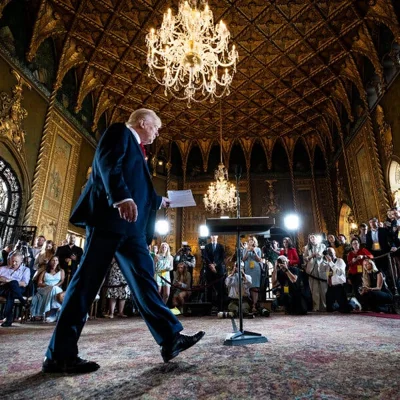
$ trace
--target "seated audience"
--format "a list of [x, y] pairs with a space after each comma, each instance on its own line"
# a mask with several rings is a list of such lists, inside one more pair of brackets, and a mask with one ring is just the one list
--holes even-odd
[[363, 285], [361, 289], [361, 295], [364, 299], [364, 304], [371, 310], [378, 312], [389, 312], [389, 306], [393, 301], [393, 297], [386, 283], [384, 275], [381, 271], [379, 271], [374, 262], [369, 259], [363, 259], [363, 275], [362, 279]]
[[25, 307], [27, 303], [23, 296], [23, 294], [30, 281], [30, 269], [23, 264], [24, 255], [16, 250], [12, 255], [9, 261], [9, 266], [0, 267], [0, 296], [6, 297], [6, 302], [4, 312], [5, 319], [1, 325], [3, 327], [11, 327], [13, 320], [13, 308], [15, 299], [19, 300], [23, 307]]
[[280, 250], [280, 255], [284, 255], [288, 258], [289, 262], [289, 266], [293, 267], [297, 267], [300, 263], [300, 261], [296, 248], [293, 247], [293, 245], [292, 241], [289, 237], [285, 237], [284, 239], [283, 237], [283, 249]]
[[323, 264], [326, 265], [328, 273], [328, 286], [326, 296], [326, 308], [328, 312], [336, 311], [345, 312], [349, 312], [351, 309], [348, 303], [345, 284], [346, 284], [346, 263], [341, 259], [336, 257], [336, 253], [334, 247], [329, 247], [324, 253]]
[[280, 306], [284, 306], [285, 312], [289, 314], [302, 315], [307, 313], [307, 305], [302, 293], [300, 282], [298, 279], [298, 268], [289, 266], [289, 260], [283, 255], [278, 257], [272, 276], [272, 284], [275, 289], [273, 291], [276, 297], [276, 303]]
[[37, 236], [35, 241], [35, 245], [32, 249], [33, 257], [35, 259], [37, 255], [41, 252], [43, 245], [44, 244], [46, 240], [44, 236], [42, 235], [38, 235], [40, 236]]
[[126, 300], [130, 297], [131, 293], [128, 285], [122, 273], [118, 264], [114, 258], [113, 258], [110, 271], [106, 280], [106, 298], [110, 300], [108, 300], [108, 312], [105, 316], [109, 318], [114, 318], [114, 314], [116, 305], [118, 300], [118, 311], [117, 316], [123, 318], [128, 317], [124, 313], [124, 309]]
[[55, 255], [56, 251], [56, 249], [53, 241], [51, 240], [47, 240], [43, 243], [41, 251], [37, 254], [34, 263], [34, 270], [42, 270], [46, 269], [47, 265], [51, 258]]
[[9, 255], [12, 250], [12, 246], [11, 244], [7, 244], [2, 250], [2, 256], [1, 254], [2, 263], [1, 261], [0, 266], [7, 266], [7, 262], [8, 258]]
[[191, 276], [187, 269], [187, 266], [184, 262], [180, 262], [177, 266], [174, 272], [173, 288], [172, 297], [172, 303], [174, 307], [181, 309], [190, 295], [191, 280]]
[[[228, 290], [228, 295], [230, 299], [230, 302], [228, 306], [228, 310], [233, 313], [237, 317], [239, 310], [239, 280], [237, 268], [236, 263], [231, 273], [227, 276], [225, 280], [225, 284]], [[242, 279], [242, 310], [243, 314], [250, 314], [250, 302], [249, 304], [250, 296], [250, 288], [252, 281], [251, 275], [245, 275], [243, 268], [241, 269]]]
[[348, 281], [351, 286], [353, 295], [355, 295], [358, 299], [359, 295], [358, 287], [362, 286], [363, 265], [362, 263], [365, 258], [373, 258], [372, 254], [365, 248], [360, 248], [360, 242], [358, 238], [353, 238], [351, 242], [352, 249], [353, 250], [349, 252], [347, 260], [348, 266]]
[[319, 243], [315, 234], [309, 234], [308, 244], [304, 248], [303, 258], [306, 264], [306, 272], [309, 276], [309, 285], [311, 292], [313, 305], [312, 307], [313, 311], [325, 311], [326, 307], [326, 293], [327, 289], [326, 274], [326, 267], [322, 266], [323, 252], [326, 248], [323, 243]]
[[253, 313], [257, 312], [257, 307], [259, 291], [261, 283], [261, 278], [263, 265], [261, 255], [261, 250], [258, 246], [258, 241], [254, 236], [250, 236], [248, 242], [248, 246], [244, 249], [242, 259], [245, 265], [244, 270], [245, 274], [250, 275], [252, 279], [252, 283], [250, 288], [250, 292], [252, 300], [252, 311]]
[[164, 280], [170, 281], [169, 280], [170, 271], [173, 270], [173, 258], [170, 253], [170, 247], [166, 242], [162, 242], [160, 246], [160, 250], [155, 259], [155, 264], [156, 280], [159, 290], [159, 292], [165, 304], [167, 303], [169, 297], [170, 291], [170, 284]]
[[43, 318], [48, 322], [55, 322], [57, 318], [57, 312], [61, 307], [63, 296], [62, 286], [65, 278], [65, 272], [60, 267], [58, 257], [52, 256], [47, 264], [46, 269], [41, 272], [37, 280], [37, 294], [32, 298], [31, 311], [31, 317], [36, 320]]

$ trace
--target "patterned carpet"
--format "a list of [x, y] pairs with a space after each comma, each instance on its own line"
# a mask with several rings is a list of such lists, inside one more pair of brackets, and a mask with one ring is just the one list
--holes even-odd
[[222, 346], [223, 341], [232, 328], [230, 321], [213, 317], [181, 318], [188, 334], [203, 329], [208, 333], [199, 344], [183, 353], [169, 364], [163, 364], [157, 347], [141, 318], [131, 318], [127, 320], [104, 320], [90, 321], [85, 327], [80, 344], [81, 356], [98, 361], [102, 368], [94, 373], [80, 376], [44, 375], [40, 371], [44, 351], [53, 329], [50, 324], [15, 324], [14, 328], [0, 329], [0, 399], [138, 399], [158, 400], [249, 399], [400, 399], [400, 320], [353, 315], [337, 315], [315, 314], [299, 317], [273, 314], [270, 318], [260, 318], [244, 321], [244, 329], [264, 334], [269, 339], [268, 343], [236, 347]]

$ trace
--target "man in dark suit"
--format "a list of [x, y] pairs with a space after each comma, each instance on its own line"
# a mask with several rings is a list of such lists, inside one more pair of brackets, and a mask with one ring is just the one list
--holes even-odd
[[[75, 245], [76, 239], [76, 235], [70, 233], [68, 240], [68, 244], [64, 246], [60, 246], [58, 247], [55, 255], [59, 258], [60, 265], [65, 270], [66, 276], [70, 272], [72, 278], [76, 271], [80, 262], [81, 258], [83, 254], [83, 251], [81, 247]], [[66, 279], [64, 290], [67, 286], [67, 281]]]
[[[396, 247], [394, 247], [393, 238], [390, 232], [385, 228], [379, 227], [379, 223], [377, 218], [371, 218], [369, 221], [370, 226], [370, 230], [366, 233], [366, 248], [372, 253], [374, 257], [378, 257], [385, 254], [389, 253], [391, 251], [397, 251]], [[382, 257], [374, 260], [379, 270], [383, 272], [388, 276], [388, 261], [387, 257]]]
[[[205, 255], [207, 267], [206, 270], [206, 276], [207, 284], [215, 283], [207, 289], [207, 299], [213, 303], [213, 307], [218, 309], [215, 311], [223, 311], [224, 291], [224, 277], [226, 273], [225, 262], [225, 251], [223, 246], [218, 243], [218, 236], [211, 236], [211, 242], [205, 246]], [[213, 290], [216, 293], [213, 300]]]
[[161, 347], [162, 359], [167, 362], [194, 344], [205, 335], [202, 331], [192, 336], [179, 334], [183, 327], [179, 321], [164, 304], [159, 294], [154, 277], [153, 261], [149, 253], [148, 246], [153, 237], [156, 213], [157, 209], [169, 206], [169, 199], [156, 195], [147, 166], [143, 145], [151, 144], [158, 135], [158, 130], [161, 126], [160, 118], [151, 110], [140, 109], [132, 113], [127, 123], [117, 123], [110, 126], [105, 132], [100, 140], [95, 154], [90, 177], [72, 213], [70, 221], [77, 226], [86, 226], [86, 246], [80, 265], [67, 290], [58, 322], [49, 345], [42, 368], [43, 372], [57, 372], [78, 373], [95, 371], [100, 367], [96, 362], [84, 360], [79, 357], [77, 343], [86, 320], [86, 316], [114, 256], [134, 295], [136, 305], [154, 338]]

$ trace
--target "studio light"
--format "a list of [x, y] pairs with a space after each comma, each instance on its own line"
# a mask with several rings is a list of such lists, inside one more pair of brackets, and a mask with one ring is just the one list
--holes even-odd
[[207, 226], [208, 225], [200, 225], [199, 230], [199, 236], [202, 237], [208, 237], [209, 235], [209, 230]]
[[299, 228], [300, 222], [298, 215], [294, 214], [288, 214], [284, 219], [284, 224], [287, 230], [294, 231], [295, 231]]
[[167, 235], [169, 232], [170, 227], [169, 226], [169, 222], [166, 220], [158, 220], [155, 225], [155, 232], [162, 236]]

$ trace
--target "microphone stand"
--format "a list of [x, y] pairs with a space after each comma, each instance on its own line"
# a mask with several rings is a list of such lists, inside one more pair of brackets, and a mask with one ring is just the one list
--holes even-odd
[[[261, 334], [247, 331], [245, 331], [243, 327], [242, 294], [242, 278], [240, 242], [240, 229], [238, 226], [236, 241], [236, 259], [238, 275], [239, 303], [238, 311], [239, 313], [239, 331], [237, 328], [234, 320], [232, 317], [232, 322], [234, 333], [228, 334], [224, 342], [224, 345], [235, 346], [257, 343], [263, 343], [268, 342], [267, 338]], [[237, 219], [240, 220], [240, 204], [239, 185], [242, 169], [240, 165], [236, 165], [235, 169], [236, 187], [237, 215]]]

